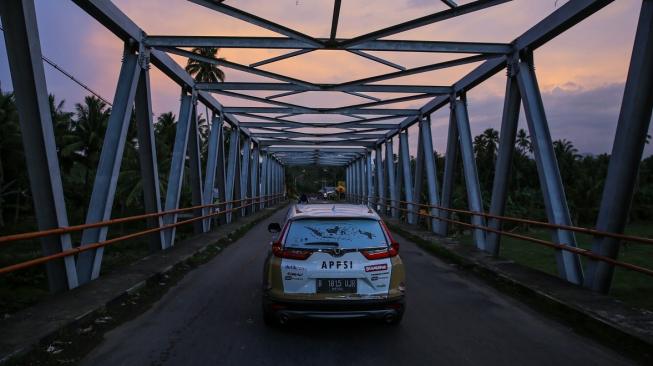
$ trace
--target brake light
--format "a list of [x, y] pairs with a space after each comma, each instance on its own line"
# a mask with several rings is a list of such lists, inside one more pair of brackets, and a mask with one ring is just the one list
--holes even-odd
[[273, 255], [280, 258], [292, 259], [301, 260], [305, 260], [310, 257], [313, 252], [309, 250], [297, 249], [283, 249], [282, 244], [278, 241], [273, 243], [272, 248]]
[[393, 241], [390, 246], [391, 247], [380, 249], [360, 251], [368, 260], [372, 260], [388, 258], [393, 257], [397, 255], [399, 250], [399, 244]]
[[311, 256], [312, 252], [307, 250], [295, 249], [289, 250], [287, 249], [282, 251], [282, 258], [301, 260], [305, 260]]
[[399, 243], [394, 240], [391, 235], [389, 230], [385, 224], [382, 220], [379, 221], [391, 244], [388, 248], [379, 249], [375, 250], [368, 250], [360, 252], [368, 259], [371, 260], [387, 258], [393, 257], [397, 255], [399, 251]]

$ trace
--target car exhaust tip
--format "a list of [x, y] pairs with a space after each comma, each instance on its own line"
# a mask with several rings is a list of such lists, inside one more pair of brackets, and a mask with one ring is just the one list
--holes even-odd
[[289, 319], [288, 315], [281, 313], [283, 314], [279, 314], [278, 319], [280, 325], [284, 325], [288, 323]]
[[383, 321], [387, 324], [393, 324], [395, 321], [395, 315], [391, 314], [387, 314], [383, 317]]

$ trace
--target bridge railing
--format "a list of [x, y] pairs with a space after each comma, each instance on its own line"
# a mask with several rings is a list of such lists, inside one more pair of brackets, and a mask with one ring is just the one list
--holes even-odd
[[[595, 253], [590, 250], [545, 240], [490, 227], [485, 225], [478, 225], [471, 222], [471, 218], [475, 216], [507, 222], [511, 222], [536, 226], [548, 229], [563, 230], [600, 237], [610, 237], [625, 242], [631, 242], [646, 245], [653, 245], [653, 239], [628, 235], [606, 232], [588, 228], [554, 224], [528, 219], [494, 215], [482, 212], [451, 208], [435, 205], [397, 200], [375, 196], [349, 194], [347, 199], [376, 207], [380, 202], [384, 202], [388, 209], [392, 209], [422, 217], [426, 217], [440, 221], [458, 225], [465, 227], [529, 242], [555, 249], [566, 251], [609, 264], [653, 277], [653, 270], [630, 263], [618, 260]], [[469, 215], [470, 222], [465, 222], [447, 217], [449, 213]], [[436, 215], [427, 212], [431, 209], [439, 210]], [[418, 207], [418, 209], [410, 209], [409, 206]]]
[[[64, 235], [76, 232], [80, 232], [86, 229], [104, 227], [172, 215], [204, 209], [219, 209], [202, 215], [168, 224], [109, 239], [99, 242], [82, 245], [50, 255], [46, 255], [22, 262], [0, 268], [0, 275], [40, 265], [55, 260], [75, 255], [89, 250], [96, 249], [181, 226], [235, 212], [253, 205], [264, 204], [275, 202], [284, 196], [284, 194], [274, 194], [221, 202], [212, 204], [200, 205], [190, 207], [113, 219], [90, 224], [85, 224], [41, 231], [37, 231], [3, 236], [0, 237], [0, 248], [4, 245], [15, 242], [42, 238], [47, 236]], [[233, 207], [236, 203], [239, 206]]]

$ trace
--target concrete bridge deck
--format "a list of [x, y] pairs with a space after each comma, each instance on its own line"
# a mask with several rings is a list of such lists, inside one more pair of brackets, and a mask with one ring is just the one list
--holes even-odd
[[275, 365], [298, 364], [323, 365], [345, 364], [366, 365], [432, 365], [436, 364], [483, 365], [525, 364], [532, 365], [624, 365], [632, 362], [610, 350], [506, 296], [477, 279], [433, 257], [409, 241], [394, 233], [402, 245], [401, 255], [407, 266], [408, 308], [403, 324], [395, 328], [372, 322], [354, 321], [316, 321], [296, 323], [282, 329], [270, 329], [263, 324], [259, 303], [262, 266], [270, 236], [266, 229], [269, 222], [282, 220], [285, 211], [281, 210], [252, 229], [213, 260], [188, 274], [146, 313], [106, 334], [105, 340], [81, 362], [85, 365], [251, 365]]

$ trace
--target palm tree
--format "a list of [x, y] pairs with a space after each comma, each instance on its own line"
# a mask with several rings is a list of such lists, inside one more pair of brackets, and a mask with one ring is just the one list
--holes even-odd
[[528, 135], [524, 129], [519, 129], [519, 130], [516, 137], [516, 145], [517, 149], [520, 154], [525, 155], [527, 151], [532, 153], [532, 145], [530, 140], [530, 136]]
[[[193, 59], [189, 59], [185, 70], [198, 82], [223, 82], [225, 79], [225, 74], [217, 65]], [[208, 47], [198, 47], [192, 49], [192, 52], [203, 57], [224, 61], [224, 58], [218, 58], [217, 55], [220, 48]]]
[[67, 137], [71, 132], [72, 126], [72, 119], [75, 113], [64, 111], [65, 100], [62, 100], [57, 103], [54, 95], [50, 94], [49, 97], [49, 103], [55, 138], [60, 164], [64, 175], [69, 174], [73, 164], [73, 160], [70, 155], [62, 155], [62, 147], [65, 145]]
[[20, 212], [20, 197], [23, 191], [23, 184], [26, 184], [24, 165], [20, 164], [25, 161], [23, 152], [18, 115], [16, 107], [13, 93], [2, 93], [0, 90], [0, 228], [4, 227], [4, 221], [3, 210], [7, 208], [8, 198], [15, 195], [16, 213]]
[[[224, 71], [219, 68], [216, 64], [204, 62], [189, 58], [185, 70], [193, 77], [196, 82], [208, 82], [212, 83], [223, 82], [226, 78]], [[225, 58], [217, 57], [220, 48], [210, 47], [197, 47], [192, 49], [192, 52], [200, 56], [221, 61], [225, 61]], [[206, 110], [207, 121], [209, 118], [208, 107], [207, 105]]]
[[170, 168], [171, 158], [175, 137], [177, 120], [175, 114], [171, 112], [160, 114], [155, 125], [155, 134], [157, 159], [159, 170], [159, 184], [162, 194], [166, 192], [168, 175]]
[[89, 179], [97, 167], [109, 118], [111, 111], [105, 102], [94, 96], [86, 96], [83, 104], [77, 103], [75, 107], [76, 111], [76, 118], [73, 122], [71, 133], [66, 137], [64, 145], [61, 149], [61, 156], [71, 155], [84, 169], [84, 175], [83, 182], [84, 188], [83, 195], [84, 203], [88, 202], [89, 194]]

